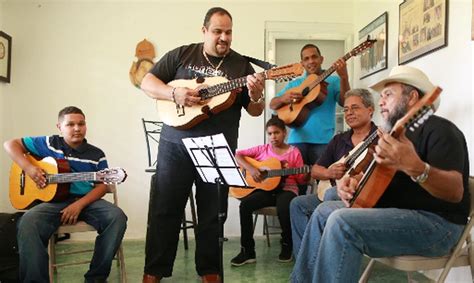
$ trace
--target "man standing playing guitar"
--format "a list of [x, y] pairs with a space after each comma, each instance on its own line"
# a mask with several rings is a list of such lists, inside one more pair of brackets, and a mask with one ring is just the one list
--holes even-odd
[[[107, 191], [106, 185], [101, 183], [81, 182], [71, 183], [69, 196], [65, 201], [40, 203], [29, 210], [22, 216], [18, 226], [18, 240], [20, 264], [20, 282], [49, 282], [47, 245], [49, 239], [61, 224], [74, 224], [81, 219], [98, 230], [99, 235], [96, 239], [94, 254], [88, 271], [84, 276], [86, 282], [106, 282], [111, 269], [112, 260], [116, 253], [122, 240], [126, 227], [127, 217], [120, 208], [105, 200], [101, 199]], [[31, 137], [9, 140], [4, 143], [4, 148], [14, 162], [20, 166], [39, 188], [48, 186], [44, 171], [30, 162], [26, 155], [30, 154], [36, 158], [52, 157], [58, 159], [66, 159], [72, 172], [83, 172], [98, 171], [108, 167], [103, 151], [87, 142], [85, 138], [87, 128], [84, 114], [80, 108], [70, 106], [59, 111], [57, 127], [62, 135]]]
[[[310, 110], [307, 120], [301, 126], [290, 129], [288, 143], [298, 147], [303, 157], [304, 163], [308, 165], [313, 165], [317, 161], [324, 151], [328, 143], [334, 134], [335, 128], [335, 111], [336, 103], [342, 106], [344, 103], [344, 95], [350, 88], [347, 70], [345, 61], [341, 58], [333, 64], [339, 77], [331, 75], [326, 79], [327, 87], [327, 95], [322, 104]], [[324, 72], [321, 67], [324, 59], [318, 47], [312, 44], [307, 44], [301, 50], [301, 63], [306, 71], [305, 75], [288, 83], [286, 87], [279, 92], [270, 102], [270, 108], [276, 110], [286, 105], [296, 103], [302, 100], [304, 94], [288, 90], [299, 86], [304, 82], [308, 75], [313, 74], [320, 75]]]
[[[233, 23], [230, 13], [223, 8], [215, 7], [207, 11], [202, 28], [204, 42], [191, 44], [179, 47], [165, 54], [144, 78], [141, 87], [147, 95], [158, 103], [175, 102], [177, 112], [183, 114], [187, 107], [203, 103], [198, 89], [182, 86], [171, 86], [166, 83], [179, 79], [194, 79], [198, 82], [210, 77], [220, 76], [229, 79], [234, 79], [246, 76], [246, 85], [241, 92], [236, 93], [226, 109], [216, 113], [189, 129], [178, 129], [165, 123], [160, 136], [155, 186], [151, 188], [145, 254], [145, 264], [143, 282], [150, 283], [159, 282], [162, 277], [171, 277], [177, 249], [180, 227], [185, 206], [194, 183], [196, 187], [196, 196], [198, 224], [195, 230], [196, 248], [195, 258], [196, 269], [204, 282], [220, 282], [219, 271], [220, 267], [218, 207], [217, 203], [217, 185], [204, 183], [200, 178], [182, 141], [183, 138], [212, 135], [223, 133], [232, 150], [236, 149], [242, 107], [252, 116], [258, 116], [263, 112], [264, 106], [263, 94], [264, 82], [262, 75], [254, 75], [254, 70], [246, 59], [231, 48]], [[227, 197], [219, 206], [227, 211]], [[222, 185], [222, 195], [227, 195], [229, 189]]]
[[[397, 66], [392, 69], [388, 78], [382, 80], [370, 87], [380, 93], [379, 105], [386, 133], [380, 134], [374, 156], [376, 167], [373, 171], [369, 170], [364, 174], [344, 178], [337, 187], [338, 194], [342, 201], [331, 201], [320, 204], [313, 214], [305, 232], [291, 278], [291, 282], [357, 282], [364, 254], [373, 257], [389, 257], [403, 255], [416, 255], [432, 257], [443, 256], [449, 253], [458, 241], [468, 218], [470, 203], [468, 184], [469, 172], [469, 164], [467, 147], [464, 135], [452, 122], [438, 116], [430, 116], [437, 107], [437, 102], [433, 99], [439, 95], [440, 89], [435, 87], [424, 73], [418, 69], [408, 66]], [[396, 171], [393, 178], [388, 181], [388, 186], [373, 208], [358, 208], [350, 207], [360, 183], [364, 189], [365, 184], [376, 184], [385, 181], [382, 175], [374, 174], [384, 168]], [[423, 113], [418, 120], [414, 114]], [[404, 130], [406, 124], [409, 130]], [[422, 110], [427, 110], [426, 115]]]
[[[347, 131], [334, 136], [323, 154], [312, 168], [311, 177], [317, 180], [339, 180], [351, 168], [346, 168], [346, 163], [340, 159], [353, 158], [348, 156], [355, 146], [364, 142], [377, 129], [375, 125], [372, 121], [372, 117], [374, 112], [374, 103], [372, 94], [367, 89], [354, 89], [347, 92], [344, 96], [344, 117], [347, 124], [351, 129]], [[330, 183], [320, 181], [318, 187], [318, 194], [311, 194], [299, 196], [292, 200], [290, 207], [290, 212], [292, 229], [293, 249], [293, 256], [297, 256], [303, 235], [310, 217], [313, 212], [323, 199], [317, 195], [325, 195], [323, 200], [332, 200], [337, 199], [335, 188], [331, 188], [324, 193], [322, 187], [324, 183]]]

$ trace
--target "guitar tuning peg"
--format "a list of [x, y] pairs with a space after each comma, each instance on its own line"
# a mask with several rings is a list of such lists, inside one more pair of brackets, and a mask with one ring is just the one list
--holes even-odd
[[409, 128], [409, 130], [412, 132], [416, 131], [414, 130], [416, 129], [411, 126]]

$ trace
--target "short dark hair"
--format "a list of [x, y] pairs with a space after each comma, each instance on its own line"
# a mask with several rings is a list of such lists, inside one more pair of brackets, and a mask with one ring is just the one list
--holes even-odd
[[218, 7], [212, 7], [214, 8], [210, 8], [207, 12], [204, 19], [203, 26], [207, 28], [209, 27], [209, 23], [210, 19], [213, 15], [217, 13], [221, 15], [227, 15], [231, 20], [232, 22], [232, 17], [230, 13], [226, 10], [224, 8]]
[[315, 48], [320, 56], [321, 56], [321, 53], [319, 49], [316, 45], [312, 44], [307, 44], [303, 46], [300, 52], [300, 54], [301, 60], [303, 56], [302, 53], [305, 49], [311, 48]]
[[266, 129], [271, 126], [275, 126], [279, 128], [284, 131], [286, 131], [286, 128], [285, 123], [277, 116], [275, 115], [271, 117], [272, 118], [268, 120], [265, 127]]
[[77, 107], [73, 106], [68, 106], [59, 111], [58, 116], [58, 120], [62, 120], [63, 119], [65, 115], [70, 114], [80, 114], [85, 117], [85, 115], [81, 109]]

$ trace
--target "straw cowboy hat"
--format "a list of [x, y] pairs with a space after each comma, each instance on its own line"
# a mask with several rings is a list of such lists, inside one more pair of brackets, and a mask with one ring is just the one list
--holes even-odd
[[[424, 94], [428, 93], [434, 89], [435, 87], [428, 78], [425, 73], [418, 69], [410, 66], [395, 66], [391, 71], [388, 77], [368, 87], [380, 93], [383, 89], [387, 83], [397, 82], [413, 86], [420, 90]], [[438, 108], [440, 101], [439, 96], [434, 103], [435, 109], [439, 109]]]

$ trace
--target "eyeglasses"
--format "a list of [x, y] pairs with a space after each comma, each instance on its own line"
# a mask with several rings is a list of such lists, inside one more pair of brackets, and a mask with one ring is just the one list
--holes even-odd
[[350, 107], [344, 107], [343, 111], [344, 113], [348, 113], [349, 111], [354, 112], [356, 112], [365, 107], [363, 107], [356, 105], [354, 105]]

